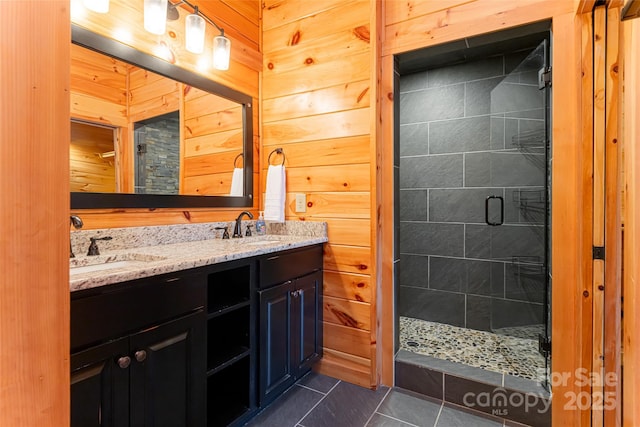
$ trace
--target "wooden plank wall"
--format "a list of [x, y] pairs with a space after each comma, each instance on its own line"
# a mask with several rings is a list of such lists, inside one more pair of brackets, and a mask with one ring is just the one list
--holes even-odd
[[[324, 334], [325, 356], [319, 365], [320, 372], [368, 387], [375, 385], [376, 319], [374, 272], [372, 253], [371, 190], [373, 186], [371, 157], [376, 148], [372, 146], [371, 72], [373, 54], [370, 41], [370, 13], [373, 3], [368, 0], [346, 2], [338, 0], [309, 1], [287, 0], [267, 0], [263, 7], [263, 41], [264, 63], [261, 100], [263, 141], [261, 154], [262, 174], [266, 177], [268, 156], [276, 147], [282, 147], [286, 156], [287, 180], [286, 218], [290, 220], [315, 220], [328, 222], [329, 242], [325, 247], [324, 300]], [[306, 194], [307, 208], [305, 213], [296, 213], [294, 196], [298, 193]], [[272, 158], [275, 165], [280, 159]]]
[[57, 427], [69, 425], [69, 271], [68, 267], [69, 235], [69, 69], [69, 3], [64, 1], [29, 2], [19, 1], [1, 1], [0, 6], [0, 121], [0, 270], [2, 277], [0, 288], [0, 426]]
[[[167, 33], [163, 36], [153, 36], [142, 29], [142, 1], [111, 0], [109, 14], [102, 15], [84, 10], [79, 0], [71, 0], [73, 10], [79, 10], [83, 13], [72, 14], [72, 22], [111, 38], [119, 30], [126, 29], [135, 48], [147, 52], [152, 52], [157, 43], [164, 42], [172, 51], [176, 64], [200, 74], [204, 74], [211, 79], [251, 96], [254, 101], [253, 135], [254, 145], [254, 195], [259, 193], [259, 151], [260, 140], [257, 101], [259, 93], [259, 75], [262, 69], [260, 18], [261, 12], [259, 0], [245, 0], [240, 2], [231, 0], [192, 1], [209, 17], [225, 29], [225, 35], [231, 39], [232, 45], [230, 69], [226, 72], [209, 69], [204, 72], [199, 70], [202, 65], [199, 57], [186, 51], [181, 42], [184, 38], [184, 24], [182, 19], [190, 10], [180, 8], [181, 20], [168, 22]], [[185, 211], [181, 209], [127, 209], [81, 210], [73, 212], [82, 216], [86, 228], [121, 227], [229, 220], [237, 216], [238, 209], [226, 208], [204, 208]], [[213, 36], [218, 34], [207, 24], [207, 43], [204, 50], [210, 53]], [[131, 142], [124, 139], [124, 131], [119, 140], [122, 150], [128, 149]], [[252, 211], [257, 214], [259, 197], [255, 197]], [[230, 184], [226, 178], [223, 186], [227, 192]], [[125, 188], [132, 188], [133, 182], [123, 184]], [[123, 168], [132, 168], [132, 164], [125, 164]], [[80, 3], [79, 8], [74, 8], [74, 3]], [[177, 97], [184, 101], [184, 94]], [[127, 126], [126, 122], [121, 126]]]
[[[184, 174], [182, 194], [228, 195], [231, 187], [231, 181], [235, 161], [238, 167], [243, 167], [242, 152], [242, 134], [243, 114], [242, 109], [238, 104], [211, 94], [192, 88], [185, 88], [184, 107], [184, 132], [185, 146], [183, 151], [184, 163], [183, 168]], [[215, 168], [210, 167], [215, 164]]]
[[72, 121], [71, 125], [70, 148], [70, 190], [78, 192], [84, 191], [95, 192], [116, 192], [116, 162], [115, 155], [104, 157], [105, 153], [114, 152], [114, 128], [103, 127]]
[[625, 21], [621, 24], [622, 32], [623, 79], [624, 83], [623, 104], [624, 182], [625, 195], [624, 228], [624, 243], [623, 312], [623, 380], [623, 427], [640, 426], [640, 406], [637, 399], [640, 394], [640, 321], [640, 250], [640, 82], [640, 19], [636, 19]]

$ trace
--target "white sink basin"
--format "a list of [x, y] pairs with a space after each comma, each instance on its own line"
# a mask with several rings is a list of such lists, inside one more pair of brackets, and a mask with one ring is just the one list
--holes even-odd
[[70, 275], [88, 273], [98, 271], [136, 266], [146, 263], [142, 261], [124, 261], [118, 261], [99, 264], [88, 265], [76, 267], [70, 267]]
[[97, 271], [143, 266], [147, 263], [166, 259], [166, 257], [136, 253], [124, 253], [118, 254], [78, 257], [70, 259], [70, 275], [89, 273]]

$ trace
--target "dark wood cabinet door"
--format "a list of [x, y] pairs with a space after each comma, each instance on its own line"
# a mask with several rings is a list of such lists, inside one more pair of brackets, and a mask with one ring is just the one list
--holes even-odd
[[130, 337], [130, 351], [132, 360], [130, 374], [131, 412], [131, 427], [204, 427], [206, 420], [205, 401], [206, 379], [206, 343], [205, 328], [206, 316], [202, 310], [195, 313], [141, 332]]
[[104, 344], [71, 355], [71, 427], [125, 427], [129, 425], [129, 379], [128, 338], [124, 338]]
[[292, 302], [292, 333], [294, 346], [292, 356], [296, 377], [305, 372], [322, 356], [322, 323], [321, 319], [322, 301], [322, 270], [300, 278], [295, 281]]
[[291, 332], [291, 300], [292, 282], [285, 283], [259, 292], [260, 308], [260, 366], [259, 375], [260, 405], [263, 406], [282, 393], [296, 379], [292, 371], [291, 354], [292, 337]]

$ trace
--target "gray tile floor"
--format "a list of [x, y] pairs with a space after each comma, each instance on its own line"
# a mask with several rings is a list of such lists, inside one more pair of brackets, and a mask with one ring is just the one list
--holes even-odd
[[420, 396], [398, 388], [381, 387], [375, 391], [311, 372], [304, 377], [249, 422], [246, 426], [299, 427], [408, 427], [414, 426], [443, 427], [496, 427], [503, 426], [502, 422], [474, 415], [435, 400], [428, 400]]

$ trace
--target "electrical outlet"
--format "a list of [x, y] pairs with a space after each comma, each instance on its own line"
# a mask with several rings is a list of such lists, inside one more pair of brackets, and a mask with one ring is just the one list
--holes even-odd
[[296, 204], [295, 208], [296, 212], [306, 212], [306, 194], [301, 193], [297, 193], [295, 197]]

